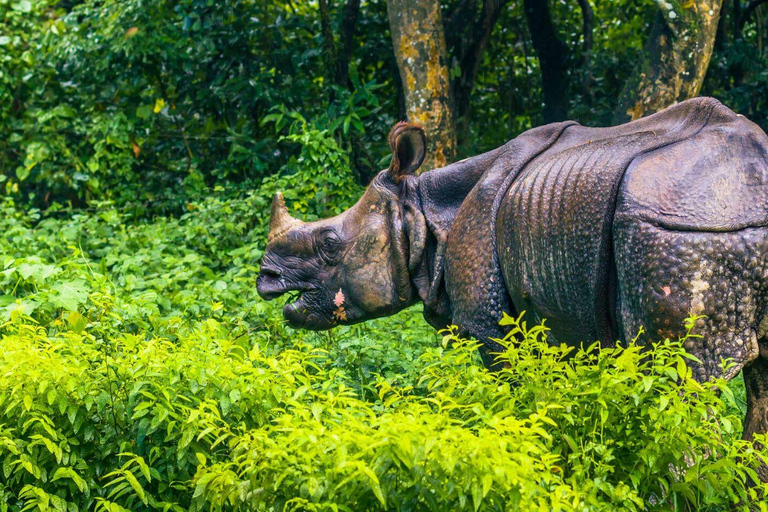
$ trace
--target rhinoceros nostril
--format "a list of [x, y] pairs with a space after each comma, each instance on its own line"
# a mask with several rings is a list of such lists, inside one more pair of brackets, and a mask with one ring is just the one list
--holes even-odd
[[266, 276], [274, 278], [278, 278], [282, 276], [282, 272], [276, 269], [267, 267], [262, 267], [261, 270], [261, 274], [265, 275]]

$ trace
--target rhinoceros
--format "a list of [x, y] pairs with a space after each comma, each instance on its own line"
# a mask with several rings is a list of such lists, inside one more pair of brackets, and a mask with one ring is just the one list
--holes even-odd
[[[416, 176], [426, 153], [423, 129], [407, 122], [395, 125], [388, 139], [393, 152], [390, 167], [377, 175], [355, 206], [334, 218], [306, 223], [291, 217], [279, 192], [273, 199], [267, 247], [257, 282], [258, 293], [267, 301], [294, 290], [299, 298], [283, 307], [284, 318], [294, 327], [320, 330], [391, 314], [422, 300], [426, 320], [436, 328], [457, 324], [463, 333], [482, 341], [481, 355], [486, 365], [494, 367], [494, 353], [503, 349], [493, 341], [505, 335], [498, 322], [504, 312], [526, 311], [537, 320], [547, 318], [551, 342], [573, 344], [595, 341], [631, 340], [643, 326], [654, 338], [678, 337], [688, 316], [700, 316], [693, 329], [702, 338], [689, 338], [686, 349], [701, 361], [693, 366], [695, 378], [732, 377], [743, 369], [748, 397], [745, 437], [768, 431], [768, 137], [759, 127], [711, 98], [698, 98], [677, 104], [649, 117], [616, 127], [590, 128], [569, 121], [531, 129], [495, 150]], [[725, 358], [735, 363], [723, 372]]]

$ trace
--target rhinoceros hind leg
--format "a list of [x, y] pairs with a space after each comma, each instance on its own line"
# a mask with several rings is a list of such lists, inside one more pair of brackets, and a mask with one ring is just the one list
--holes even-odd
[[[642, 326], [648, 333], [644, 340], [655, 341], [667, 338], [676, 339], [684, 333], [684, 320], [691, 315], [699, 316], [692, 333], [702, 337], [687, 338], [685, 348], [700, 360], [701, 364], [691, 364], [695, 378], [701, 381], [719, 377], [732, 378], [759, 357], [758, 340], [765, 335], [761, 320], [766, 314], [766, 284], [768, 276], [768, 228], [754, 228], [722, 233], [668, 230], [637, 219], [619, 217], [614, 224], [614, 246], [618, 285], [616, 319], [625, 340], [633, 338]], [[722, 365], [726, 359], [731, 364], [727, 368]]]
[[[763, 434], [768, 433], [768, 358], [760, 357], [751, 364], [745, 367], [743, 371], [747, 397], [747, 409], [743, 437], [748, 440], [752, 440], [755, 434]], [[768, 467], [764, 465], [757, 471], [762, 482], [768, 482]]]
[[[627, 216], [619, 216], [614, 223], [614, 246], [618, 285], [616, 318], [625, 339], [634, 337], [642, 325], [652, 340], [679, 337], [683, 322], [689, 314], [702, 315], [696, 322], [693, 333], [702, 336], [687, 339], [685, 348], [700, 360], [702, 364], [691, 364], [695, 378], [701, 381], [719, 377], [732, 378], [743, 370], [748, 404], [743, 437], [750, 440], [757, 434], [768, 432], [768, 229], [759, 227], [721, 233], [668, 230]], [[764, 465], [757, 471], [761, 480], [768, 483], [768, 467]], [[723, 374], [722, 361], [728, 359], [731, 364]]]

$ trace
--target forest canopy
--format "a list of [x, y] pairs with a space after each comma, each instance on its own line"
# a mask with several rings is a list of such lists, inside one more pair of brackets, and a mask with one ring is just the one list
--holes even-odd
[[568, 117], [587, 125], [605, 125], [646, 114], [696, 94], [711, 95], [764, 126], [767, 120], [765, 65], [766, 8], [761, 0], [594, 0], [478, 0], [397, 2], [347, 0], [310, 2], [166, 0], [3, 0], [0, 4], [0, 175], [5, 194], [25, 204], [46, 208], [56, 204], [82, 206], [93, 200], [109, 200], [142, 212], [181, 214], [187, 201], [219, 187], [244, 190], [257, 187], [268, 178], [310, 173], [320, 158], [328, 177], [364, 184], [387, 163], [385, 135], [394, 122], [409, 118], [425, 125], [431, 143], [428, 166], [439, 165], [496, 147], [531, 127]]

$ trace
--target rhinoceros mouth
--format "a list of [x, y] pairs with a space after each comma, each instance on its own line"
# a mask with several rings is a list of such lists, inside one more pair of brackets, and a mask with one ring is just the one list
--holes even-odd
[[310, 289], [298, 294], [296, 300], [289, 300], [283, 308], [283, 317], [291, 327], [298, 329], [321, 330], [326, 330], [336, 326], [337, 324], [324, 306], [325, 302], [325, 295], [322, 289]]
[[323, 290], [307, 283], [297, 283], [286, 280], [280, 272], [263, 267], [257, 279], [257, 291], [262, 298], [269, 301], [276, 299], [282, 296], [287, 296], [285, 304], [282, 310], [284, 318], [291, 327], [300, 329], [321, 330], [328, 329], [336, 325], [331, 314], [324, 312], [327, 308], [323, 306], [327, 301]]
[[311, 290], [312, 287], [303, 283], [293, 283], [283, 278], [281, 273], [263, 268], [257, 279], [257, 293], [265, 300], [270, 301], [292, 292], [292, 298], [295, 299], [303, 293]]

